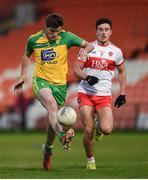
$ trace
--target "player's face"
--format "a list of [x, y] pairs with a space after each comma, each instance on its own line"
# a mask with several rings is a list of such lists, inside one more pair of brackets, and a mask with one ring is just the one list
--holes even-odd
[[45, 28], [45, 33], [46, 35], [49, 40], [53, 40], [57, 39], [58, 36], [61, 31], [61, 26], [57, 27], [59, 28], [52, 28], [48, 27], [50, 28]]
[[110, 37], [112, 33], [112, 31], [110, 25], [106, 23], [102, 24], [101, 24], [97, 27], [96, 34], [97, 39], [100, 43], [106, 45], [104, 44], [108, 44]]

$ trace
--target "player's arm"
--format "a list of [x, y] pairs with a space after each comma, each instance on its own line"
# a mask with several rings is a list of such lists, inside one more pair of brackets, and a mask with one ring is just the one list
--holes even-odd
[[88, 53], [92, 51], [94, 48], [94, 46], [90, 43], [84, 40], [83, 39], [81, 46], [82, 47], [80, 51], [79, 50], [79, 55], [82, 60], [83, 60], [87, 59], [88, 55]]
[[26, 80], [28, 66], [30, 62], [31, 58], [26, 55], [26, 54], [25, 52], [22, 58], [21, 65], [21, 74], [17, 80], [17, 81], [14, 87], [14, 92], [16, 90], [20, 90], [21, 89], [23, 84], [24, 84], [25, 78]]
[[82, 49], [83, 47], [86, 52], [87, 53], [91, 52], [94, 48], [93, 44], [84, 40], [83, 40], [81, 45]]
[[97, 82], [98, 84], [99, 79], [97, 77], [93, 76], [91, 76], [87, 74], [83, 71], [84, 67], [84, 62], [78, 61], [76, 61], [74, 65], [74, 67], [73, 71], [75, 76], [80, 79], [86, 80], [88, 84], [92, 86], [96, 84]]
[[118, 66], [117, 65], [118, 74], [120, 89], [120, 93], [121, 95], [125, 95], [125, 91], [126, 81], [126, 76], [125, 67], [124, 63], [122, 64]]
[[25, 79], [27, 75], [27, 70], [31, 60], [31, 57], [28, 57], [26, 54], [25, 52], [22, 58], [21, 65], [21, 76], [19, 76], [23, 79]]
[[74, 65], [74, 66], [73, 70], [74, 74], [77, 78], [85, 80], [88, 75], [83, 71], [84, 65], [84, 63], [80, 61], [77, 60]]
[[118, 66], [117, 67], [118, 72], [118, 76], [120, 88], [120, 94], [117, 98], [115, 102], [115, 107], [119, 107], [118, 108], [124, 104], [126, 103], [125, 89], [126, 83], [126, 76], [125, 67], [124, 63]]
[[94, 49], [94, 46], [90, 43], [79, 37], [72, 33], [68, 32], [65, 33], [65, 38], [67, 41], [68, 48], [73, 47], [71, 46], [76, 46], [81, 47], [81, 51], [79, 53], [79, 57], [80, 55], [81, 59], [86, 60], [87, 58], [87, 54]]
[[34, 50], [33, 48], [33, 44], [34, 42], [32, 38], [31, 39], [31, 35], [27, 42], [26, 49], [21, 61], [21, 73], [15, 84], [14, 88], [14, 92], [16, 90], [19, 92], [21, 89], [24, 83], [25, 79], [27, 75], [27, 71], [28, 67], [29, 64], [31, 59], [31, 55], [32, 55]]

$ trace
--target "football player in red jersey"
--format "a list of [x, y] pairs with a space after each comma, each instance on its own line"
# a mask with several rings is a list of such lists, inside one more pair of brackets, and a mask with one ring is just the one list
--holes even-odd
[[[84, 136], [83, 140], [84, 146], [86, 152], [87, 160], [87, 169], [96, 169], [96, 167], [93, 148], [94, 125], [95, 123], [96, 128], [95, 135], [97, 140], [101, 140], [103, 134], [107, 135], [110, 134], [113, 128], [113, 118], [111, 105], [112, 101], [111, 92], [111, 81], [114, 75], [115, 68], [117, 67], [120, 87], [120, 94], [115, 102], [115, 106], [119, 108], [121, 106], [126, 103], [125, 89], [126, 81], [126, 75], [125, 70], [124, 61], [121, 49], [117, 47], [110, 42], [110, 37], [112, 33], [112, 21], [107, 18], [101, 18], [96, 21], [96, 40], [92, 44], [94, 45], [94, 49], [89, 53], [87, 59], [82, 59], [79, 57], [74, 67], [74, 72], [77, 77], [81, 79], [78, 90], [78, 101], [80, 112], [81, 117], [84, 127]], [[98, 116], [99, 120], [94, 123], [94, 121], [95, 112]]]

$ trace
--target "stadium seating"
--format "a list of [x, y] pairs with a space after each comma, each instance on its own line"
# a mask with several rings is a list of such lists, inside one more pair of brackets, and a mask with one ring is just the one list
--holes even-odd
[[[134, 49], [139, 47], [143, 48], [147, 42], [148, 36], [146, 26], [147, 28], [148, 10], [147, 12], [148, 1], [144, 0], [119, 0], [121, 1], [116, 0], [110, 1], [106, 0], [102, 1], [95, 0], [91, 1], [86, 0], [74, 1], [65, 0], [61, 1], [54, 0], [50, 0], [51, 6], [64, 16], [65, 22], [65, 30], [71, 31], [76, 34], [90, 41], [95, 40], [95, 22], [98, 17], [110, 17], [113, 21], [113, 31], [112, 40], [115, 44], [123, 49], [124, 55], [128, 58]], [[0, 80], [0, 112], [4, 111], [8, 105], [15, 105], [16, 96], [13, 92], [13, 86], [16, 78], [19, 74], [20, 67], [19, 64], [25, 47], [26, 41], [29, 35], [41, 29], [44, 24], [44, 18], [41, 18], [36, 24], [28, 25], [21, 29], [14, 30], [7, 36], [0, 36], [0, 64], [1, 62], [0, 71], [1, 75]], [[146, 107], [148, 102], [146, 97], [148, 97], [148, 85], [146, 85], [148, 80], [148, 66], [147, 61], [130, 61], [126, 63], [127, 67], [128, 84], [127, 89], [127, 97], [128, 103], [123, 108], [117, 109], [113, 108], [115, 120], [114, 126], [119, 129], [126, 128], [134, 128], [139, 116], [140, 112], [148, 113], [148, 109]], [[69, 64], [70, 70], [68, 76], [68, 83], [76, 83], [76, 84], [70, 84], [69, 88], [70, 88], [67, 100], [66, 105], [70, 105], [77, 110], [76, 95], [77, 79], [74, 76], [72, 70], [73, 64], [77, 56], [78, 48], [74, 48], [70, 50], [69, 57]], [[117, 79], [116, 76], [113, 80], [113, 98], [117, 97], [118, 93]], [[33, 96], [31, 89], [31, 83], [28, 79], [26, 87], [25, 96]], [[79, 128], [83, 126], [79, 120], [76, 126]], [[45, 118], [41, 117], [36, 127], [39, 128], [41, 120]]]

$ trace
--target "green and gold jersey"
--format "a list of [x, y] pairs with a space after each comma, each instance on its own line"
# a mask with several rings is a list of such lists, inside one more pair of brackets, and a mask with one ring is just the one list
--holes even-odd
[[68, 49], [73, 46], [81, 46], [83, 39], [82, 39], [75, 35], [69, 32], [61, 31], [57, 39], [49, 41], [43, 33], [43, 31], [39, 31], [39, 32], [29, 37], [26, 48], [26, 55], [30, 57], [34, 52], [35, 64], [35, 68], [34, 75], [38, 77], [42, 78], [48, 81], [49, 83], [54, 84], [61, 85], [66, 84], [67, 68], [67, 61]]

